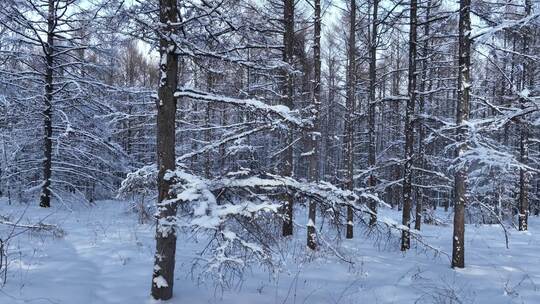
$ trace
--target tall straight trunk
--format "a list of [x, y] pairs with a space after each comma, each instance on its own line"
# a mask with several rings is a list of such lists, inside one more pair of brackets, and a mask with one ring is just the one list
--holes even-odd
[[[4, 125], [6, 132], [6, 134], [10, 134], [11, 130], [12, 130], [11, 125], [9, 122], [9, 110], [10, 109], [6, 108], [3, 113]], [[4, 137], [2, 140], [2, 155], [5, 168], [8, 166], [7, 148], [6, 144], [6, 140]], [[12, 203], [11, 196], [11, 191], [12, 191], [9, 178], [7, 178], [5, 182], [5, 187], [7, 192], [8, 204], [9, 205], [13, 204]], [[4, 171], [5, 173], [6, 169], [4, 169], [3, 173]], [[0, 178], [3, 177], [0, 174]]]
[[[313, 91], [313, 124], [308, 133], [308, 142], [309, 166], [308, 179], [311, 181], [317, 181], [319, 178], [319, 158], [318, 139], [320, 138], [319, 133], [319, 116], [321, 89], [320, 85], [321, 79], [321, 56], [320, 52], [321, 20], [321, 7], [320, 0], [314, 0], [314, 35], [313, 54], [314, 68]], [[307, 246], [314, 251], [317, 247], [315, 225], [316, 215], [316, 205], [314, 201], [310, 201], [309, 206], [307, 232]]]
[[[356, 10], [356, 5], [355, 0], [351, 0], [350, 4], [350, 25], [348, 41], [348, 55], [347, 53], [348, 62], [346, 80], [346, 102], [344, 148], [345, 183], [346, 190], [354, 190], [354, 164], [354, 122], [355, 100], [355, 86], [356, 82], [355, 71], [356, 62], [355, 49], [356, 45], [355, 36]], [[353, 238], [353, 208], [348, 205], [347, 213], [346, 238], [350, 239]]]
[[[528, 231], [529, 202], [528, 198], [529, 178], [529, 174], [527, 169], [521, 167], [520, 171], [519, 192], [519, 210], [518, 225], [519, 231]], [[522, 165], [528, 165], [528, 147], [529, 135], [528, 128], [525, 121], [520, 127], [520, 161]]]
[[[220, 169], [222, 174], [225, 173], [226, 169], [227, 157], [226, 152], [225, 145], [221, 145], [219, 149]], [[227, 125], [228, 119], [227, 111], [224, 109], [221, 110], [220, 124], [224, 126], [225, 125]], [[248, 139], [248, 144], [249, 142], [249, 137]]]
[[[211, 113], [210, 104], [207, 104], [205, 108], [205, 115], [204, 122], [205, 126], [204, 135], [204, 140], [206, 145], [211, 143], [211, 125], [210, 127]], [[209, 151], [205, 153], [204, 168], [204, 173], [206, 178], [210, 178], [211, 176], [211, 152]]]
[[334, 145], [336, 132], [335, 128], [336, 124], [335, 119], [335, 97], [337, 89], [336, 82], [336, 71], [335, 64], [336, 60], [331, 57], [327, 60], [328, 64], [328, 80], [327, 113], [327, 117], [325, 127], [324, 129], [326, 133], [324, 148], [326, 146], [325, 161], [325, 168], [323, 176], [330, 175], [328, 180], [332, 183], [336, 183], [337, 174], [336, 173], [335, 164], [340, 160], [336, 157]]
[[[370, 175], [368, 179], [369, 188], [374, 188], [376, 183], [376, 178], [374, 174], [374, 171], [376, 163], [375, 122], [376, 100], [376, 76], [377, 37], [378, 15], [378, 8], [379, 0], [373, 0], [372, 30], [370, 38], [370, 47], [369, 54], [370, 52], [369, 73], [369, 93], [368, 116], [368, 135], [369, 139], [368, 154], [368, 164], [370, 171]], [[369, 206], [372, 212], [369, 224], [374, 225], [377, 220], [377, 204], [375, 200], [369, 200]]]
[[132, 116], [133, 110], [131, 94], [128, 93], [128, 98], [127, 96], [128, 102], [128, 116], [127, 121], [126, 148], [126, 154], [131, 157], [133, 157], [132, 154], [133, 154], [132, 147], [132, 139], [133, 135], [132, 126]]
[[[534, 214], [535, 216], [539, 216], [540, 214], [540, 203], [538, 199], [535, 200], [534, 210]], [[540, 194], [540, 181], [538, 180], [536, 180], [535, 185], [536, 183], [535, 188], [536, 188], [535, 191], [537, 198]]]
[[[405, 161], [404, 170], [403, 195], [402, 224], [410, 229], [412, 194], [412, 169], [414, 149], [414, 122], [416, 94], [416, 82], [417, 78], [416, 73], [417, 41], [417, 0], [411, 0], [410, 4], [409, 37], [409, 57], [408, 80], [408, 96], [406, 108], [405, 129]], [[407, 230], [402, 230], [401, 249], [404, 252], [410, 248], [410, 232]]]
[[[211, 144], [211, 116], [212, 118], [210, 104], [207, 104], [205, 108], [205, 126], [204, 137], [205, 145]], [[204, 170], [206, 179], [211, 177], [211, 170], [212, 164], [211, 157], [212, 159], [211, 151], [205, 152]], [[214, 77], [212, 71], [206, 71], [206, 83], [208, 92], [213, 92], [214, 84]]]
[[[174, 95], [178, 82], [178, 57], [175, 53], [174, 45], [170, 41], [175, 31], [173, 27], [167, 25], [163, 30], [163, 35], [160, 39], [160, 68], [161, 76], [158, 91], [157, 116], [157, 156], [158, 178], [158, 191], [156, 237], [156, 245], [151, 292], [154, 299], [163, 300], [171, 299], [173, 292], [176, 243], [176, 233], [174, 225], [174, 218], [178, 207], [173, 203], [162, 203], [170, 197], [170, 181], [164, 178], [167, 171], [175, 170], [175, 130], [176, 100]], [[164, 25], [177, 22], [177, 0], [160, 0], [160, 22]]]
[[50, 188], [51, 184], [52, 160], [52, 119], [53, 85], [53, 69], [54, 47], [54, 32], [56, 24], [56, 20], [55, 0], [49, 0], [48, 4], [47, 37], [47, 44], [45, 50], [46, 71], [45, 72], [45, 87], [44, 106], [43, 117], [44, 136], [43, 140], [44, 144], [43, 177], [40, 199], [40, 207], [50, 207], [51, 192]]
[[[425, 107], [425, 99], [426, 93], [425, 93], [427, 78], [427, 69], [429, 45], [430, 23], [429, 24], [431, 5], [432, 5], [431, 0], [428, 0], [426, 10], [424, 30], [424, 40], [422, 50], [422, 61], [421, 84], [421, 94], [419, 98], [419, 111], [420, 115], [424, 115]], [[425, 133], [424, 120], [419, 118], [418, 123], [418, 146], [419, 166], [424, 169], [426, 164], [425, 157], [425, 148], [424, 143]], [[422, 220], [422, 216], [424, 205], [424, 195], [422, 187], [418, 187], [417, 193], [415, 213], [415, 229], [420, 231]], [[423, 174], [419, 174], [417, 178], [421, 185], [424, 180]]]
[[[392, 79], [392, 96], [400, 96], [400, 91], [399, 87], [400, 81], [400, 50], [399, 39], [396, 44], [396, 70], [393, 74]], [[401, 124], [400, 105], [398, 101], [393, 101], [392, 104], [393, 123], [395, 125], [395, 129], [393, 131], [392, 142], [397, 142], [400, 132], [399, 131]], [[401, 189], [398, 184], [397, 185], [392, 186], [392, 207], [396, 206], [399, 211], [401, 208]], [[401, 166], [398, 164], [394, 165], [392, 170], [393, 180], [396, 181], [400, 179], [401, 173]], [[400, 150], [396, 150], [396, 154], [398, 154]]]
[[[459, 54], [458, 89], [458, 98], [456, 118], [456, 124], [458, 127], [457, 135], [458, 145], [456, 149], [456, 157], [461, 157], [467, 149], [467, 129], [463, 125], [469, 118], [469, 108], [471, 80], [470, 79], [470, 51], [471, 47], [470, 36], [471, 29], [470, 8], [470, 4], [471, 0], [460, 0], [459, 31]], [[464, 221], [466, 198], [466, 192], [467, 168], [462, 165], [455, 174], [454, 197], [454, 226], [453, 237], [452, 268], [464, 268], [464, 240], [465, 228]]]
[[[524, 168], [520, 168], [520, 181], [519, 186], [520, 190], [519, 197], [519, 231], [528, 231], [529, 201], [528, 197], [529, 185], [529, 172]], [[525, 121], [520, 127], [520, 162], [524, 165], [528, 165], [529, 134], [528, 126]], [[531, 62], [524, 64], [522, 76], [522, 89], [525, 89], [529, 84], [532, 88], [532, 81], [534, 76], [530, 71], [530, 66], [534, 64]], [[531, 33], [529, 28], [525, 26], [525, 32], [523, 36], [523, 53], [526, 54], [529, 52], [530, 37]], [[531, 16], [532, 5], [531, 0], [525, 0], [525, 12], [526, 16]], [[530, 83], [527, 83], [527, 76], [530, 80]], [[525, 103], [523, 99], [520, 102]]]
[[[129, 92], [127, 95], [127, 110], [128, 114], [126, 125], [127, 130], [126, 131], [125, 141], [126, 153], [131, 159], [137, 161], [134, 157], [132, 149], [133, 133], [132, 129], [133, 99]], [[128, 49], [129, 58], [127, 64], [128, 66], [126, 72], [129, 87], [135, 87], [135, 63], [133, 58], [134, 54], [134, 49], [131, 43]], [[81, 61], [84, 60], [84, 49], [81, 52]]]
[[[293, 65], [294, 37], [294, 0], [284, 0], [284, 9], [283, 13], [284, 23], [284, 29], [283, 42], [284, 46], [283, 59], [289, 66], [283, 73], [282, 93], [283, 97], [282, 103], [291, 109], [293, 108], [293, 77], [289, 69], [291, 69]], [[285, 193], [284, 198], [285, 202], [283, 210], [284, 220], [282, 230], [282, 235], [285, 236], [293, 235], [293, 196], [289, 193]], [[292, 176], [293, 170], [293, 146], [292, 148], [293, 137], [292, 130], [288, 130], [286, 136], [286, 148], [284, 151], [284, 162], [282, 166], [282, 174], [285, 176]]]

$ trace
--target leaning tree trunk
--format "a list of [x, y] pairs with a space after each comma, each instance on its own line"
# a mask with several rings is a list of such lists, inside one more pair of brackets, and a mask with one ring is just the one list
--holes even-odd
[[[348, 60], [346, 86], [347, 91], [346, 96], [346, 103], [344, 147], [345, 183], [345, 188], [352, 191], [354, 188], [353, 164], [354, 160], [354, 122], [355, 100], [355, 79], [356, 63], [355, 52], [356, 48], [355, 35], [356, 11], [356, 5], [355, 0], [351, 0], [350, 15], [350, 25], [348, 41], [348, 51], [347, 56]], [[347, 206], [347, 213], [346, 238], [351, 239], [353, 238], [353, 210], [351, 206]]]
[[[369, 139], [368, 152], [368, 164], [370, 172], [368, 180], [369, 188], [374, 189], [376, 182], [376, 178], [374, 172], [376, 163], [375, 122], [376, 100], [375, 101], [376, 89], [376, 71], [377, 41], [378, 11], [379, 0], [374, 0], [373, 3], [372, 29], [370, 43], [369, 82], [369, 93], [368, 116], [368, 135]], [[377, 202], [373, 200], [369, 200], [369, 206], [372, 212], [369, 223], [371, 227], [373, 225], [377, 222]]]
[[[467, 122], [469, 118], [469, 111], [470, 89], [471, 85], [470, 78], [470, 51], [471, 47], [470, 38], [471, 27], [470, 10], [470, 0], [461, 0], [460, 5], [459, 28], [459, 57], [458, 92], [458, 98], [456, 118], [456, 125], [458, 126], [456, 156], [459, 161], [463, 161], [460, 157], [467, 151], [467, 129], [463, 124]], [[467, 167], [464, 165], [459, 167], [455, 174], [454, 197], [454, 225], [453, 238], [452, 267], [464, 268], [464, 239], [465, 227], [464, 222], [466, 198], [466, 191]]]
[[[308, 144], [309, 166], [308, 179], [313, 182], [319, 180], [319, 153], [318, 144], [320, 136], [319, 129], [319, 119], [320, 101], [321, 89], [320, 85], [321, 79], [321, 56], [320, 52], [321, 20], [321, 9], [320, 0], [315, 0], [314, 6], [315, 10], [314, 15], [314, 43], [313, 47], [314, 65], [313, 94], [312, 115], [313, 113], [313, 124], [308, 133]], [[315, 223], [316, 217], [316, 205], [314, 201], [310, 201], [309, 204], [307, 232], [307, 247], [313, 250], [317, 248]]]
[[[160, 40], [160, 67], [161, 77], [158, 90], [157, 117], [157, 155], [158, 177], [158, 209], [156, 231], [156, 252], [154, 258], [154, 266], [151, 292], [154, 299], [165, 300], [172, 298], [173, 291], [176, 244], [176, 233], [174, 225], [174, 218], [176, 214], [176, 203], [165, 203], [170, 196], [170, 181], [164, 177], [167, 172], [175, 169], [175, 130], [176, 100], [174, 96], [178, 81], [178, 57], [175, 53], [175, 48], [171, 41], [175, 31], [173, 27], [169, 25], [163, 28], [163, 34]], [[160, 22], [164, 25], [177, 22], [177, 7], [176, 0], [160, 0]]]
[[55, 0], [49, 0], [48, 5], [48, 18], [47, 23], [48, 27], [47, 32], [47, 43], [45, 49], [46, 70], [45, 73], [45, 89], [43, 118], [44, 128], [44, 137], [43, 139], [44, 145], [43, 178], [40, 199], [40, 207], [50, 207], [51, 194], [50, 185], [51, 187], [52, 157], [52, 113], [53, 91], [53, 80], [54, 32], [56, 25], [56, 17]]
[[[284, 25], [283, 44], [284, 42], [283, 61], [289, 65], [283, 72], [282, 92], [283, 98], [282, 103], [291, 109], [293, 108], [293, 75], [289, 72], [293, 65], [294, 39], [294, 0], [284, 0], [284, 12], [283, 10]], [[282, 235], [285, 236], [293, 235], [293, 196], [289, 193], [284, 194], [285, 204], [283, 210], [284, 220], [282, 230]], [[282, 174], [285, 176], [292, 176], [293, 170], [293, 137], [292, 130], [288, 130], [286, 136], [286, 148], [284, 151], [284, 161], [282, 169]]]
[[[410, 18], [409, 43], [408, 96], [406, 108], [405, 129], [405, 163], [404, 170], [403, 195], [402, 224], [410, 229], [412, 194], [412, 170], [414, 147], [414, 116], [416, 93], [416, 82], [417, 78], [416, 73], [417, 39], [417, 0], [411, 0], [410, 5]], [[404, 252], [410, 248], [410, 232], [407, 230], [402, 230], [401, 249]]]

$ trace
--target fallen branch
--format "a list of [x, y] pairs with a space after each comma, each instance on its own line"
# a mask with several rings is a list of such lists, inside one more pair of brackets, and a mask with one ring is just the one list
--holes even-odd
[[8, 220], [4, 218], [0, 219], [0, 225], [6, 225], [15, 228], [25, 229], [25, 231], [41, 232], [43, 231], [50, 232], [56, 237], [62, 237], [65, 233], [60, 227], [56, 226], [56, 225], [39, 222], [35, 224], [27, 224], [15, 223]]

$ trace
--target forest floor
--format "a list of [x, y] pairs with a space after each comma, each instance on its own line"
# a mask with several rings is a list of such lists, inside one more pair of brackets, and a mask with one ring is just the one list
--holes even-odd
[[[476, 303], [540, 303], [540, 219], [532, 217], [528, 233], [510, 230], [508, 250], [502, 228], [496, 225], [466, 226], [466, 269], [452, 270], [449, 266], [449, 258], [444, 254], [434, 255], [433, 251], [417, 246], [405, 254], [400, 252], [396, 238], [387, 238], [384, 234], [367, 236], [360, 232], [354, 240], [341, 242], [338, 249], [355, 263], [342, 262], [339, 257], [317, 254], [307, 259], [304, 247], [305, 231], [300, 230], [295, 239], [288, 241], [287, 271], [272, 276], [257, 267], [245, 274], [242, 282], [226, 290], [214, 287], [211, 281], [196, 282], [191, 271], [191, 261], [203, 244], [182, 236], [178, 243], [175, 296], [169, 303], [195, 304], [202, 303], [258, 304], [291, 303]], [[118, 303], [134, 304], [155, 303], [149, 298], [150, 281], [154, 244], [152, 224], [138, 224], [137, 214], [128, 212], [128, 202], [101, 201], [91, 208], [81, 206], [71, 211], [61, 207], [47, 209], [18, 204], [8, 206], [5, 201], [0, 201], [0, 215], [23, 224], [41, 221], [60, 226], [66, 233], [53, 236], [46, 232], [20, 234], [10, 241], [8, 252], [9, 261], [6, 285], [0, 288], [0, 304], [33, 303], [97, 304]], [[451, 252], [452, 226], [424, 226], [422, 234], [425, 241], [447, 253]], [[397, 219], [401, 216], [397, 211], [385, 209], [381, 212], [388, 217]], [[11, 228], [0, 224], [0, 237], [4, 238]], [[450, 219], [451, 214], [440, 212], [439, 217]]]

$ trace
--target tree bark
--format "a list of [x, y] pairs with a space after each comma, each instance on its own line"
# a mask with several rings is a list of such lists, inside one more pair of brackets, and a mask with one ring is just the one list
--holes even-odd
[[[529, 189], [529, 173], [527, 169], [521, 167], [520, 172], [520, 181], [519, 186], [520, 190], [519, 197], [519, 205], [520, 209], [518, 221], [519, 231], [528, 231], [529, 203], [528, 193]], [[520, 126], [520, 161], [524, 166], [528, 166], [529, 135], [528, 125], [526, 121]], [[529, 72], [530, 68], [533, 64], [532, 62], [528, 62], [528, 64], [524, 64], [522, 78], [522, 90], [529, 86], [532, 88], [532, 80], [534, 77], [532, 73]], [[531, 34], [529, 28], [525, 26], [525, 32], [523, 36], [523, 50], [524, 54], [529, 53], [530, 36]], [[525, 15], [530, 17], [532, 6], [531, 0], [525, 0]], [[527, 83], [527, 77], [529, 77], [531, 83]], [[526, 101], [522, 98], [521, 102], [523, 105]]]
[[[470, 37], [471, 28], [470, 9], [470, 0], [460, 0], [459, 31], [459, 57], [458, 92], [458, 99], [456, 117], [456, 125], [458, 126], [456, 156], [458, 159], [464, 154], [467, 149], [467, 129], [463, 124], [467, 122], [469, 118], [470, 83], [470, 50], [471, 46]], [[455, 174], [454, 197], [454, 221], [452, 261], [451, 266], [454, 268], [464, 268], [464, 241], [465, 227], [464, 223], [467, 186], [467, 170], [466, 166], [460, 166]]]
[[[369, 82], [369, 93], [368, 116], [368, 135], [369, 139], [368, 154], [368, 165], [370, 170], [370, 174], [368, 180], [368, 185], [372, 190], [376, 184], [376, 178], [374, 172], [376, 161], [375, 125], [376, 97], [376, 84], [377, 42], [378, 10], [379, 0], [373, 0], [373, 11], [370, 43]], [[371, 226], [375, 224], [377, 220], [377, 203], [373, 200], [369, 200], [369, 206], [372, 212], [369, 224]]]
[[[417, 78], [416, 71], [417, 41], [417, 0], [411, 0], [410, 5], [409, 53], [408, 84], [408, 96], [406, 108], [405, 129], [405, 163], [404, 170], [403, 195], [402, 224], [410, 229], [412, 194], [412, 168], [414, 152], [414, 122], [416, 94], [416, 82]], [[404, 252], [410, 248], [410, 232], [407, 230], [402, 230], [401, 249]]]
[[[283, 40], [284, 46], [283, 61], [288, 64], [288, 68], [283, 71], [282, 93], [283, 97], [282, 103], [291, 109], [293, 108], [293, 77], [289, 71], [293, 66], [294, 40], [294, 0], [284, 0], [284, 9], [283, 13], [284, 23], [284, 31]], [[282, 234], [284, 236], [288, 236], [293, 234], [293, 198], [291, 193], [285, 193], [284, 198], [285, 202], [283, 210], [284, 222], [283, 221]], [[282, 174], [285, 176], [292, 176], [293, 170], [293, 146], [292, 148], [293, 136], [292, 131], [288, 129], [286, 136], [286, 148], [284, 151], [284, 162], [282, 168]]]
[[[429, 45], [430, 24], [429, 22], [431, 7], [431, 0], [428, 0], [426, 10], [424, 30], [424, 40], [422, 54], [423, 60], [422, 58], [421, 87], [421, 94], [419, 98], [419, 111], [420, 115], [424, 115], [425, 107], [425, 93], [427, 78], [427, 69]], [[425, 148], [424, 143], [425, 133], [424, 120], [419, 118], [417, 122], [418, 130], [418, 156], [420, 169], [426, 167], [425, 154]], [[424, 205], [424, 195], [422, 187], [417, 187], [417, 192], [415, 216], [415, 229], [420, 231], [422, 221]], [[421, 185], [424, 181], [423, 174], [418, 174], [418, 180]]]
[[51, 194], [50, 185], [51, 187], [52, 157], [52, 117], [53, 87], [54, 41], [54, 32], [56, 25], [55, 19], [56, 19], [55, 0], [49, 0], [48, 4], [47, 35], [47, 44], [45, 48], [45, 59], [46, 63], [45, 80], [45, 88], [44, 105], [45, 107], [43, 112], [44, 122], [44, 142], [43, 178], [40, 199], [40, 207], [50, 207]]
[[[313, 46], [314, 64], [313, 95], [312, 108], [313, 106], [313, 124], [308, 133], [308, 140], [309, 166], [308, 179], [313, 182], [318, 181], [319, 177], [319, 153], [318, 144], [320, 136], [319, 129], [319, 119], [320, 103], [321, 89], [320, 85], [321, 79], [321, 58], [320, 49], [321, 27], [321, 7], [320, 0], [314, 0], [314, 42]], [[316, 232], [315, 226], [316, 218], [316, 205], [314, 201], [310, 201], [309, 206], [307, 232], [307, 246], [313, 250], [317, 249]]]
[[175, 48], [170, 40], [175, 31], [173, 27], [167, 24], [177, 22], [177, 5], [176, 0], [160, 0], [160, 22], [164, 26], [160, 43], [160, 64], [161, 76], [158, 91], [157, 118], [157, 154], [158, 180], [158, 209], [156, 231], [156, 251], [154, 259], [154, 266], [151, 292], [154, 299], [163, 300], [171, 299], [173, 292], [176, 243], [176, 233], [174, 225], [177, 205], [173, 203], [164, 203], [170, 196], [170, 181], [165, 178], [166, 172], [175, 170], [175, 130], [176, 100], [174, 95], [178, 82], [178, 57], [175, 53]]
[[[393, 74], [392, 79], [392, 96], [399, 96], [400, 94], [400, 43], [398, 38], [395, 44], [396, 54], [396, 70]], [[397, 101], [393, 101], [391, 106], [395, 128], [393, 131], [392, 141], [395, 142], [397, 141], [400, 133], [399, 130], [401, 126], [400, 103]], [[402, 191], [401, 186], [397, 184], [392, 187], [392, 209], [395, 205], [399, 211], [402, 209], [401, 201]], [[392, 172], [393, 180], [396, 181], [400, 179], [401, 175], [401, 165], [395, 164], [393, 167]], [[398, 154], [400, 150], [396, 150], [396, 154]]]
[[[211, 107], [208, 103], [205, 108], [205, 125], [204, 138], [205, 144], [210, 144], [212, 136], [211, 127], [211, 117], [212, 119], [211, 111]], [[206, 178], [211, 178], [212, 159], [212, 155], [211, 151], [207, 151], [205, 154], [204, 170]], [[212, 71], [206, 71], [206, 79], [207, 91], [213, 93], [214, 85], [214, 76]]]
[[[345, 121], [344, 152], [345, 176], [345, 188], [352, 191], [354, 188], [354, 125], [355, 98], [356, 94], [355, 91], [356, 79], [355, 74], [356, 58], [355, 54], [356, 46], [355, 32], [356, 14], [356, 5], [355, 0], [350, 0], [350, 14], [349, 18], [350, 24], [348, 42], [348, 51], [347, 55], [348, 61], [346, 80], [346, 106]], [[354, 228], [353, 211], [352, 207], [348, 206], [347, 209], [346, 239], [352, 239], [354, 234], [353, 229]]]

